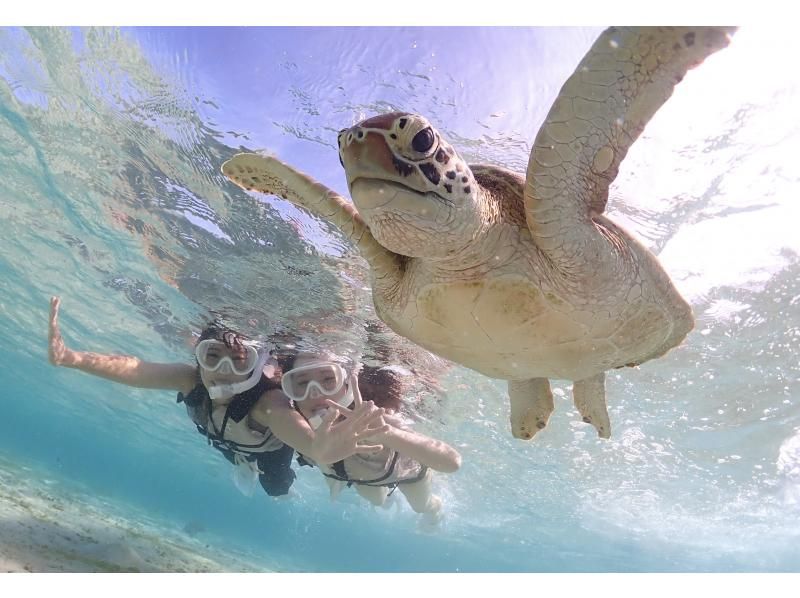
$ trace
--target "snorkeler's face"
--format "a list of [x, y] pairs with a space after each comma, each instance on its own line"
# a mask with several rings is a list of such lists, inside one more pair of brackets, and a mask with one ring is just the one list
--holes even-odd
[[195, 352], [200, 368], [201, 379], [206, 386], [217, 384], [226, 384], [245, 380], [251, 373], [257, 359], [257, 353], [253, 347], [241, 345], [227, 346], [221, 341], [206, 340], [199, 343]]
[[[338, 403], [348, 391], [344, 370], [337, 372], [332, 368], [323, 366], [318, 368], [313, 367], [317, 364], [329, 364], [316, 355], [300, 355], [295, 358], [289, 389], [293, 392], [288, 394], [296, 403], [301, 412], [308, 417], [316, 411], [326, 407], [328, 399]], [[320, 388], [330, 391], [321, 393]]]

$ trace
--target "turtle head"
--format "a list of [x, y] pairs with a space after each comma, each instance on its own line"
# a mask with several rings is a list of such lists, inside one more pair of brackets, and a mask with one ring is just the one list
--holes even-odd
[[405, 113], [390, 113], [367, 119], [348, 129], [340, 131], [338, 138], [340, 159], [346, 172], [348, 187], [355, 204], [377, 241], [392, 252], [413, 257], [449, 257], [466, 246], [481, 227], [480, 190], [469, 167], [423, 116]]

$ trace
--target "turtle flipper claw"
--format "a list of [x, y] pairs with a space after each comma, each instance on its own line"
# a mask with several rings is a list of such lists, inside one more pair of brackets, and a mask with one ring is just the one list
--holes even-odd
[[605, 374], [601, 373], [591, 377], [574, 382], [573, 387], [574, 402], [584, 422], [592, 425], [597, 429], [599, 437], [606, 439], [610, 438], [610, 420], [608, 415], [605, 397]]

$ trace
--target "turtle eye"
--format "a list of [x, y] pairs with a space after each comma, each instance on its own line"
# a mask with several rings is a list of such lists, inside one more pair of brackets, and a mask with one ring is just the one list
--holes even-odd
[[431, 149], [434, 143], [434, 134], [431, 128], [427, 127], [416, 134], [412, 140], [411, 146], [416, 152], [425, 153]]

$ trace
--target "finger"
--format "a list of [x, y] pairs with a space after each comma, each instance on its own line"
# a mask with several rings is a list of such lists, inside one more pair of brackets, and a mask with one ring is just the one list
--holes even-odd
[[377, 422], [381, 421], [383, 414], [383, 410], [377, 410], [367, 416], [363, 416], [359, 419], [352, 420], [348, 422], [350, 429], [355, 432], [368, 429], [370, 425], [376, 425]]
[[354, 398], [354, 408], [357, 408], [363, 404], [362, 398], [358, 384], [358, 375], [354, 372], [350, 374], [350, 383], [352, 390]]
[[[379, 418], [380, 414], [376, 413], [368, 414], [354, 415], [354, 412], [345, 408], [338, 413], [344, 414], [345, 418], [335, 422], [331, 429], [335, 431], [338, 430], [343, 434], [352, 435], [360, 431], [367, 429], [369, 425], [375, 425], [375, 421]], [[340, 405], [339, 409], [342, 409]]]
[[58, 313], [60, 302], [60, 298], [53, 296], [50, 302], [50, 316], [51, 324], [56, 325], [57, 323]]
[[388, 432], [390, 426], [387, 424], [381, 424], [379, 425], [375, 425], [372, 427], [365, 428], [354, 433], [353, 436], [358, 439], [364, 438], [368, 438], [377, 434]]
[[60, 337], [57, 320], [57, 312], [53, 312], [53, 308], [51, 303], [51, 309], [50, 320], [48, 328], [48, 341], [50, 348], [51, 352], [58, 341]]
[[388, 431], [390, 424], [386, 423], [383, 419], [379, 419], [372, 424], [367, 429], [367, 433], [373, 434], [380, 430], [381, 431]]
[[355, 434], [356, 439], [367, 439], [373, 436], [381, 434], [385, 434], [390, 430], [390, 425], [384, 424], [380, 426], [375, 428], [370, 428], [364, 431]]
[[379, 412], [379, 408], [375, 407], [371, 402], [366, 404], [362, 404], [359, 408], [350, 412], [348, 420], [354, 425], [360, 425], [360, 422], [366, 418], [370, 418], [375, 414]]
[[318, 431], [327, 432], [329, 431], [333, 422], [339, 415], [336, 410], [330, 409], [324, 416], [318, 429]]
[[336, 402], [330, 399], [326, 399], [325, 403], [329, 408], [338, 410], [340, 413], [342, 415], [349, 418], [353, 414], [353, 410], [343, 406]]

